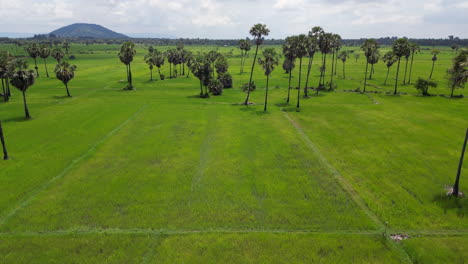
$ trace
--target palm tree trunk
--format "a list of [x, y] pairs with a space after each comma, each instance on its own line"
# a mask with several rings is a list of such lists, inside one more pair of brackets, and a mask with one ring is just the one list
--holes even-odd
[[8, 98], [8, 101], [11, 96], [10, 84], [9, 79], [10, 78], [6, 77], [5, 82], [6, 86], [6, 90]]
[[256, 49], [252, 65], [249, 81], [248, 86], [248, 88], [246, 100], [245, 99], [244, 105], [248, 105], [248, 102], [250, 95], [251, 86], [253, 74], [255, 64], [258, 51], [259, 47], [258, 43], [256, 46]]
[[456, 179], [453, 189], [452, 195], [457, 196], [459, 195], [459, 183], [461, 172], [464, 156], [468, 139], [468, 129], [467, 129], [465, 138], [459, 163]]
[[337, 49], [335, 59], [335, 63], [334, 70], [335, 68], [334, 75], [337, 75], [337, 71], [338, 57], [338, 51]]
[[182, 63], [182, 75], [185, 75], [185, 63]]
[[430, 75], [429, 78], [430, 80], [432, 78], [433, 70], [434, 70], [435, 60], [433, 60], [433, 62]]
[[322, 85], [324, 86], [325, 85], [326, 69], [326, 58], [327, 54], [325, 54], [324, 57], [323, 68], [324, 66], [323, 71]]
[[346, 79], [345, 72], [345, 62], [343, 62], [343, 79]]
[[455, 86], [456, 85], [452, 84], [451, 93], [451, 94], [450, 98], [454, 98], [453, 97]]
[[371, 64], [371, 68], [369, 76], [369, 80], [373, 79], [372, 78], [373, 73], [374, 69], [374, 64]]
[[299, 60], [300, 61], [299, 66], [299, 75], [298, 86], [297, 103], [297, 109], [299, 109], [300, 105], [300, 94], [301, 88], [300, 90], [301, 84], [301, 77], [302, 73], [301, 75], [302, 67], [302, 57], [300, 57]]
[[129, 83], [131, 87], [132, 85], [132, 75], [130, 62], [128, 66], [129, 68]]
[[363, 91], [365, 94], [366, 90], [367, 80], [368, 64], [369, 64], [367, 60], [366, 63], [366, 68], [365, 73], [364, 86]]
[[308, 86], [309, 78], [312, 67], [313, 59], [313, 55], [311, 56], [309, 56], [309, 61], [308, 68], [307, 72], [305, 85], [304, 90], [304, 97], [307, 98], [308, 96]]
[[47, 78], [49, 78], [49, 76], [46, 62], [46, 58], [44, 58], [44, 62], [46, 74]]
[[8, 160], [9, 159], [7, 151], [5, 142], [4, 137], [2, 125], [0, 120], [0, 140], [2, 144], [3, 152], [4, 156], [3, 158], [4, 160]]
[[268, 96], [269, 80], [269, 75], [267, 75], [266, 88], [265, 98], [264, 111], [265, 113], [267, 110], [267, 106]]
[[244, 57], [244, 53], [242, 49], [241, 51], [241, 59], [240, 70], [240, 74], [244, 73], [243, 72], [243, 65], [244, 61], [243, 63]]
[[170, 74], [169, 78], [170, 78], [174, 77], [172, 75], [172, 63], [169, 63], [170, 69]]
[[127, 79], [127, 84], [129, 81], [129, 75], [128, 66], [129, 65], [125, 64], [126, 68], [126, 73], [127, 77], [126, 75]]
[[396, 95], [397, 94], [398, 80], [400, 66], [401, 58], [400, 56], [398, 59], [397, 69], [395, 83], [394, 95]]
[[66, 82], [65, 85], [68, 97], [71, 97], [71, 95], [68, 88], [68, 84]]
[[154, 69], [150, 68], [150, 81], [153, 81], [153, 70]]
[[412, 70], [414, 57], [414, 52], [413, 52], [411, 57], [411, 61], [409, 73], [409, 77], [408, 84], [412, 84], [411, 83]]
[[330, 86], [330, 90], [332, 89], [333, 85], [333, 78], [335, 70], [335, 52], [333, 52], [332, 59], [332, 66], [331, 73]]
[[39, 77], [38, 66], [37, 67], [37, 62], [36, 58], [34, 58], [35, 68], [37, 77]]
[[290, 97], [291, 83], [292, 71], [289, 71], [289, 77], [288, 90], [288, 94], [286, 102], [289, 103], [290, 99]]
[[387, 71], [386, 78], [384, 82], [384, 85], [386, 85], [388, 79], [389, 73], [389, 71], [390, 67], [387, 67]]
[[158, 67], [158, 73], [160, 77], [161, 80], [161, 76], [160, 67]]
[[324, 74], [325, 61], [324, 54], [322, 54], [322, 66], [320, 70], [320, 75], [319, 82], [318, 86], [316, 90], [316, 94], [318, 94], [320, 89], [322, 86], [323, 72]]
[[23, 101], [24, 105], [25, 115], [26, 119], [30, 119], [31, 118], [29, 112], [27, 104], [26, 99], [25, 91], [23, 90], [22, 92], [23, 96]]
[[200, 88], [201, 92], [200, 93], [200, 97], [203, 97], [204, 93], [203, 91], [203, 87], [201, 79], [199, 80], [200, 82]]
[[1, 80], [2, 86], [2, 88], [4, 100], [6, 103], [8, 100], [8, 96], [4, 82], [4, 81], [3, 77]]
[[404, 79], [403, 84], [406, 84], [407, 68], [409, 60], [407, 58], [406, 61], [405, 68]]

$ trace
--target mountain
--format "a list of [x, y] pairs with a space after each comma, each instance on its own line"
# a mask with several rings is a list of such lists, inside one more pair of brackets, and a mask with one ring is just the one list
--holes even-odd
[[58, 29], [49, 33], [60, 37], [81, 38], [91, 38], [112, 39], [116, 39], [129, 38], [128, 36], [115, 32], [104, 27], [99, 25], [93, 24], [80, 23], [76, 23]]

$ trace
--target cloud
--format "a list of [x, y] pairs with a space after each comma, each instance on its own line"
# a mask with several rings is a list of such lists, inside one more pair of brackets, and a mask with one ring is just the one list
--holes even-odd
[[0, 23], [4, 31], [19, 32], [45, 33], [68, 24], [80, 22], [100, 24], [122, 33], [136, 33], [169, 34], [181, 37], [234, 38], [246, 38], [251, 25], [260, 22], [265, 23], [271, 29], [270, 38], [283, 38], [291, 34], [307, 33], [313, 26], [320, 25], [327, 31], [337, 33], [347, 38], [391, 36], [426, 37], [443, 37], [450, 35], [468, 38], [468, 17], [466, 13], [468, 6], [467, 0], [319, 0], [171, 0], [54, 0], [0, 0]]

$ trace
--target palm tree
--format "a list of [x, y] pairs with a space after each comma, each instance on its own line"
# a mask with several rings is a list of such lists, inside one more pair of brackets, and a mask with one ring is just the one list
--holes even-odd
[[2, 84], [2, 88], [4, 100], [5, 102], [9, 101], [9, 96], [10, 98], [11, 94], [9, 86], [9, 80], [12, 76], [15, 69], [15, 62], [16, 60], [14, 56], [8, 52], [1, 52], [0, 55], [0, 77]]
[[379, 50], [376, 50], [371, 56], [369, 59], [369, 64], [371, 64], [371, 67], [369, 79], [370, 81], [372, 78], [374, 72], [375, 74], [374, 65], [377, 64], [380, 58], [380, 54]]
[[288, 91], [288, 95], [286, 101], [288, 104], [290, 100], [291, 81], [292, 75], [292, 70], [294, 69], [295, 65], [295, 61], [296, 57], [294, 48], [293, 47], [293, 38], [291, 37], [287, 37], [285, 43], [282, 48], [283, 53], [285, 57], [285, 62], [287, 65], [287, 69], [289, 74]]
[[451, 85], [451, 98], [453, 98], [454, 89], [457, 88], [463, 88], [467, 81], [468, 77], [468, 49], [462, 49], [458, 54], [453, 60], [453, 66], [448, 70], [449, 82]]
[[343, 67], [343, 79], [347, 78], [345, 76], [345, 64], [347, 60], [350, 56], [349, 55], [349, 51], [341, 51], [341, 53], [336, 57], [342, 61]]
[[393, 52], [394, 51], [388, 51], [388, 52], [384, 54], [383, 58], [383, 62], [385, 63], [387, 67], [387, 71], [386, 78], [384, 84], [385, 86], [386, 84], [388, 79], [390, 68], [398, 59]]
[[[461, 154], [456, 178], [455, 183], [453, 187], [452, 194], [454, 196], [458, 196], [460, 195], [459, 188], [459, 184], [462, 166], [463, 164], [464, 155], [466, 148], [468, 140], [468, 130], [467, 128], [464, 141]], [[465, 60], [465, 65], [466, 63], [466, 59]], [[464, 66], [467, 67], [467, 65]], [[466, 54], [465, 57], [466, 58]]]
[[49, 47], [47, 45], [43, 44], [41, 45], [40, 46], [39, 55], [44, 61], [44, 63], [47, 79], [49, 76], [46, 61], [46, 60], [50, 55], [51, 52]]
[[304, 33], [294, 37], [292, 42], [294, 51], [295, 51], [295, 57], [299, 59], [299, 69], [298, 88], [297, 104], [296, 106], [298, 110], [300, 106], [300, 93], [301, 87], [302, 67], [302, 58], [306, 56], [307, 56], [307, 46], [308, 44], [307, 37]]
[[276, 65], [278, 65], [279, 58], [274, 48], [266, 48], [263, 52], [263, 58], [259, 58], [258, 61], [259, 63], [262, 67], [267, 78], [266, 85], [265, 101], [264, 108], [265, 113], [267, 109], [268, 94], [269, 82], [269, 77]]
[[392, 50], [395, 56], [397, 57], [398, 61], [396, 74], [395, 83], [394, 95], [398, 94], [397, 93], [398, 83], [398, 79], [400, 67], [401, 57], [404, 56], [410, 52], [410, 48], [408, 39], [404, 38], [399, 38], [401, 39], [398, 39], [393, 43]]
[[160, 69], [164, 64], [166, 58], [164, 53], [158, 53], [154, 59], [154, 63], [157, 68], [158, 68], [158, 72], [161, 80], [165, 79], [164, 78], [164, 75], [161, 74]]
[[17, 60], [15, 65], [17, 69], [14, 73], [10, 82], [14, 86], [22, 92], [26, 120], [31, 118], [28, 108], [26, 98], [26, 92], [29, 87], [34, 84], [35, 78], [35, 74], [33, 70], [27, 70], [27, 65], [26, 61], [22, 60]]
[[420, 47], [419, 45], [415, 43], [411, 43], [410, 45], [411, 55], [411, 61], [410, 65], [409, 78], [408, 83], [411, 84], [412, 69], [413, 65], [414, 58], [414, 54], [420, 51]]
[[62, 81], [65, 86], [67, 93], [68, 97], [71, 97], [68, 87], [68, 82], [72, 79], [74, 78], [74, 72], [76, 68], [76, 66], [75, 65], [71, 65], [67, 62], [62, 62], [58, 64], [57, 64], [54, 71], [56, 75], [56, 78]]
[[3, 130], [2, 125], [0, 120], [0, 140], [2, 144], [3, 152], [4, 156], [3, 158], [4, 160], [8, 160], [9, 159], [6, 147], [6, 143], [5, 143]]
[[132, 82], [131, 63], [133, 60], [134, 55], [135, 56], [136, 52], [134, 43], [130, 41], [127, 41], [122, 44], [120, 52], [118, 54], [120, 61], [126, 65], [128, 85], [123, 89], [125, 90], [133, 90], [134, 88]]
[[249, 100], [252, 83], [253, 72], [258, 52], [259, 46], [263, 43], [264, 39], [264, 36], [268, 36], [268, 35], [270, 31], [266, 26], [265, 24], [256, 24], [250, 29], [250, 33], [254, 38], [256, 46], [256, 49], [254, 57], [252, 64], [250, 75], [247, 92], [247, 96], [244, 105], [248, 105], [248, 100]]
[[320, 34], [319, 39], [319, 43], [318, 41], [320, 51], [322, 55], [322, 63], [321, 70], [320, 68], [321, 73], [319, 81], [319, 84], [317, 88], [317, 95], [319, 91], [319, 90], [324, 88], [325, 86], [326, 63], [326, 58], [327, 54], [331, 52], [332, 48], [332, 43], [331, 45], [332, 38], [332, 34], [330, 33], [322, 33], [324, 34]]
[[241, 60], [240, 73], [242, 74], [243, 72], [245, 61], [248, 51], [250, 51], [251, 47], [251, 44], [249, 39], [240, 39], [238, 43], [239, 48], [241, 51]]
[[62, 48], [65, 49], [67, 55], [69, 54], [70, 44], [68, 41], [69, 40], [64, 40], [63, 45], [62, 43]]
[[337, 53], [338, 51], [341, 47], [341, 37], [337, 34], [332, 34], [331, 41], [332, 62], [332, 68], [330, 80], [330, 89], [333, 89], [333, 77], [336, 73], [336, 70], [335, 61], [336, 63], [335, 56], [337, 60]]
[[337, 75], [337, 71], [338, 57], [338, 53], [341, 49], [342, 45], [342, 39], [340, 35], [338, 34], [334, 34], [335, 40], [335, 50], [334, 48], [335, 56], [334, 75]]
[[319, 50], [318, 44], [319, 34], [323, 34], [323, 30], [321, 27], [315, 26], [310, 32], [309, 30], [307, 41], [307, 51], [309, 59], [305, 85], [304, 90], [304, 97], [307, 98], [308, 96], [308, 84], [311, 71], [314, 57], [315, 53]]
[[430, 80], [432, 77], [432, 76], [434, 69], [435, 63], [437, 60], [438, 59], [437, 56], [440, 52], [438, 49], [433, 49], [431, 52], [432, 56], [433, 54], [432, 61], [432, 66], [429, 78]]
[[376, 55], [374, 54], [378, 51], [379, 45], [375, 39], [366, 39], [366, 40], [361, 47], [361, 48], [363, 51], [366, 58], [366, 66], [365, 75], [363, 92], [365, 93], [366, 92], [367, 78], [368, 66], [371, 61], [372, 61], [372, 57]]
[[149, 67], [150, 71], [150, 81], [153, 81], [153, 69], [155, 65], [155, 59], [157, 55], [157, 52], [154, 48], [150, 46], [148, 50], [148, 54], [145, 55], [144, 59], [145, 63], [147, 63]]
[[64, 53], [61, 48], [58, 47], [51, 50], [51, 56], [58, 61], [56, 62], [59, 63], [60, 63], [62, 58], [63, 58], [65, 54]]
[[403, 84], [404, 86], [406, 83], [407, 69], [408, 67], [409, 59], [411, 55], [411, 43], [409, 43], [409, 48], [407, 52], [404, 56], [405, 56], [406, 63], [405, 64], [405, 68]]
[[33, 58], [35, 64], [35, 68], [37, 77], [39, 77], [39, 75], [37, 63], [37, 57], [39, 56], [40, 52], [40, 48], [38, 44], [34, 42], [32, 43], [30, 43], [26, 50], [31, 58]]

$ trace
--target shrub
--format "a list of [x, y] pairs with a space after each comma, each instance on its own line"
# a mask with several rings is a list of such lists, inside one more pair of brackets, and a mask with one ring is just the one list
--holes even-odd
[[415, 88], [421, 92], [423, 96], [429, 96], [428, 89], [431, 87], [437, 87], [437, 83], [435, 81], [423, 79], [424, 78], [418, 78], [418, 79], [414, 85]]
[[[241, 87], [244, 92], [247, 92], [249, 88], [249, 83], [246, 83]], [[256, 88], [255, 82], [252, 81], [252, 84], [250, 88], [250, 91], [254, 91]]]
[[77, 58], [73, 55], [72, 55], [68, 57], [70, 58], [68, 59], [73, 60]]
[[160, 79], [163, 80], [165, 79], [165, 75], [164, 74], [160, 74]]
[[224, 73], [226, 74], [221, 74], [218, 76], [218, 80], [222, 83], [224, 89], [225, 88], [232, 88], [233, 86], [232, 76], [228, 73]]
[[216, 79], [213, 79], [209, 82], [208, 87], [209, 91], [214, 95], [221, 95], [222, 93], [223, 85], [220, 80]]

